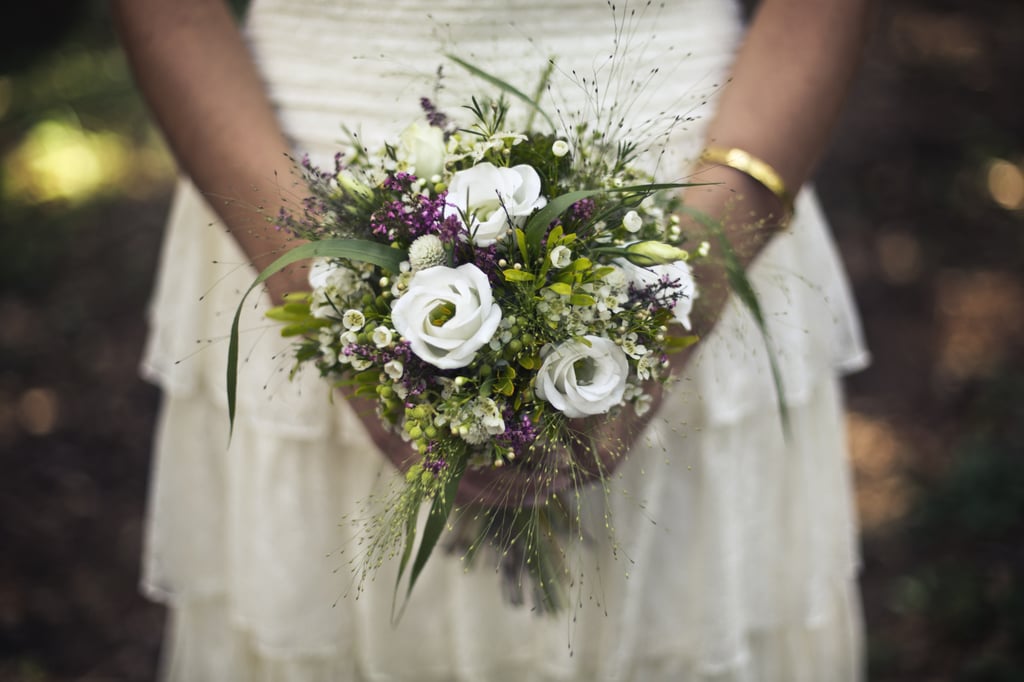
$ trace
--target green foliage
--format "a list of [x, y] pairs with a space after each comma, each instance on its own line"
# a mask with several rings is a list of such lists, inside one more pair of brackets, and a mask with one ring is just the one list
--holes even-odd
[[959, 671], [955, 679], [967, 682], [995, 682], [1024, 679], [1024, 554], [1021, 550], [1024, 522], [1024, 373], [1011, 373], [984, 386], [967, 420], [969, 433], [954, 449], [954, 464], [944, 476], [923, 486], [906, 531], [908, 541], [920, 556], [940, 557], [897, 582], [892, 604], [902, 612], [923, 617], [938, 640], [986, 652]]

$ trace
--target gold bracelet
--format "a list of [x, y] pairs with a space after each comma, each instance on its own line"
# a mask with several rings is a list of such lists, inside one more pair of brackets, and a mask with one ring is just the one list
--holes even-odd
[[744, 150], [737, 148], [728, 148], [713, 146], [709, 146], [702, 153], [700, 159], [705, 162], [714, 163], [729, 167], [745, 174], [766, 188], [776, 196], [790, 215], [793, 211], [793, 199], [786, 187], [781, 175], [768, 163]]

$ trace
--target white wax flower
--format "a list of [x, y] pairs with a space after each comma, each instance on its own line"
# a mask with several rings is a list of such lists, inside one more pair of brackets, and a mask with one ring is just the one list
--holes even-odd
[[474, 243], [479, 246], [488, 246], [499, 240], [507, 233], [510, 223], [516, 226], [522, 226], [529, 214], [545, 205], [547, 200], [540, 195], [541, 187], [540, 177], [534, 169], [527, 165], [518, 165], [511, 168], [497, 167], [487, 161], [454, 174], [449, 184], [444, 216], [456, 216]]
[[497, 404], [492, 399], [480, 397], [470, 402], [461, 412], [460, 418], [466, 420], [459, 426], [459, 434], [462, 439], [471, 444], [482, 444], [492, 440], [494, 436], [505, 432], [506, 427]]
[[396, 381], [400, 379], [404, 372], [404, 364], [398, 360], [391, 360], [384, 364], [384, 371], [387, 376]]
[[358, 274], [350, 268], [346, 267], [328, 259], [314, 259], [308, 275], [308, 280], [313, 293], [311, 304], [311, 311], [314, 317], [321, 319], [337, 319], [339, 315], [338, 310], [345, 305], [345, 300], [356, 291], [360, 284], [360, 280]]
[[350, 361], [353, 369], [357, 371], [363, 371], [370, 368], [373, 363], [368, 359], [356, 356], [352, 356]]
[[572, 259], [571, 249], [563, 245], [558, 245], [552, 249], [549, 255], [551, 262], [554, 267], [559, 269], [567, 267], [571, 263]]
[[536, 384], [536, 394], [570, 418], [576, 418], [605, 413], [622, 402], [629, 368], [627, 359], [621, 348], [607, 338], [588, 335], [584, 337], [589, 344], [574, 339], [564, 342], [551, 350], [545, 358], [537, 375]]
[[342, 323], [345, 328], [350, 331], [359, 331], [365, 324], [365, 316], [361, 311], [354, 309], [347, 309], [342, 316]]
[[648, 413], [653, 405], [653, 397], [648, 394], [643, 394], [635, 399], [634, 404], [634, 408], [635, 414], [639, 417], [641, 417]]
[[450, 369], [463, 367], [471, 363], [479, 349], [490, 341], [500, 322], [502, 313], [500, 308], [493, 300], [490, 284], [485, 274], [473, 264], [465, 264], [456, 268], [438, 266], [416, 272], [409, 282], [408, 291], [392, 305], [392, 322], [396, 330], [408, 341], [413, 352], [424, 361], [441, 369]]
[[556, 140], [552, 145], [551, 151], [553, 155], [560, 158], [565, 156], [571, 150], [567, 142], [563, 140]]
[[443, 174], [446, 155], [446, 146], [443, 131], [436, 127], [413, 122], [400, 134], [398, 146], [396, 152], [399, 160], [406, 162], [417, 177], [428, 181], [435, 177]]
[[375, 345], [379, 348], [385, 348], [391, 345], [393, 336], [392, 330], [384, 326], [378, 326], [373, 330], [372, 339]]
[[681, 261], [644, 267], [636, 265], [625, 259], [615, 259], [614, 263], [623, 269], [630, 280], [638, 287], [648, 287], [659, 282], [663, 278], [675, 283], [674, 287], [681, 295], [673, 309], [673, 317], [687, 329], [691, 329], [690, 315], [692, 311], [694, 300], [699, 296], [690, 266], [685, 262]]
[[624, 215], [622, 222], [623, 226], [629, 233], [636, 233], [643, 227], [643, 221], [639, 214], [634, 210], [631, 210]]

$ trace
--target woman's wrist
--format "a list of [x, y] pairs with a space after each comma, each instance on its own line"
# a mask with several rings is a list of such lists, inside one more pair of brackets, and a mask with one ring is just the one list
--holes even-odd
[[739, 147], [726, 147], [714, 145], [708, 145], [701, 154], [700, 159], [703, 164], [724, 166], [740, 172], [754, 180], [771, 192], [778, 200], [785, 215], [792, 215], [794, 198], [787, 184], [777, 170], [763, 159]]
[[[783, 230], [791, 216], [777, 196], [762, 183], [740, 170], [719, 164], [702, 162], [693, 171], [689, 179], [698, 185], [686, 188], [683, 198], [684, 206], [717, 222], [743, 266], [751, 262], [775, 234]], [[684, 214], [684, 232], [691, 239], [714, 241], [699, 220]]]

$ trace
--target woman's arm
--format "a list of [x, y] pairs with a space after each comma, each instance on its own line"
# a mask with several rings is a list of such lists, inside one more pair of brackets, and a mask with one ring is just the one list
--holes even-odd
[[[823, 152], [860, 59], [869, 24], [872, 0], [763, 0], [756, 12], [708, 130], [706, 145], [742, 149], [774, 167], [792, 195], [808, 180]], [[784, 224], [786, 210], [781, 201], [761, 184], [733, 168], [711, 164], [699, 164], [694, 170], [693, 180], [717, 184], [688, 190], [685, 204], [724, 221], [725, 231], [744, 265], [749, 264]], [[703, 265], [696, 272], [702, 291], [695, 314], [697, 330], [704, 335], [713, 325], [730, 293], [721, 266]]]
[[[275, 218], [288, 197], [305, 196], [288, 155], [290, 150], [249, 53], [224, 0], [110, 0], [115, 21], [137, 81], [183, 170], [190, 176], [259, 271], [295, 241], [284, 232], [276, 230], [268, 218]], [[283, 293], [307, 288], [302, 268], [273, 277], [268, 285], [271, 296], [278, 302]]]
[[[860, 57], [868, 28], [871, 0], [763, 0], [751, 23], [707, 132], [707, 146], [740, 148], [774, 167], [792, 195], [809, 178], [827, 143]], [[701, 162], [692, 169], [691, 181], [710, 184], [685, 190], [684, 204], [720, 221], [727, 237], [743, 266], [748, 266], [785, 224], [787, 207], [772, 192], [746, 174], [729, 167]], [[704, 337], [712, 330], [732, 292], [721, 257], [712, 246], [712, 257], [693, 266], [699, 292], [691, 318], [695, 332]], [[596, 453], [586, 446], [577, 449], [577, 458], [599, 456], [607, 469], [626, 450], [656, 413], [652, 409], [641, 419], [627, 409], [619, 420], [592, 419], [583, 430], [605, 445]], [[683, 369], [691, 354], [702, 346], [698, 344], [671, 357], [675, 372]], [[684, 217], [684, 228], [699, 238], [706, 230], [694, 220]], [[661, 400], [661, 386], [652, 386], [656, 406]]]
[[[111, 0], [116, 23], [139, 85], [181, 165], [213, 207], [257, 269], [262, 269], [295, 242], [263, 216], [276, 217], [279, 209], [308, 194], [295, 175], [290, 150], [254, 64], [233, 19], [222, 0]], [[412, 452], [409, 445], [383, 427], [370, 401], [350, 396], [355, 409], [376, 445], [391, 458], [406, 457]], [[279, 303], [284, 293], [308, 289], [305, 269], [295, 267], [283, 271], [266, 282], [272, 298]]]

